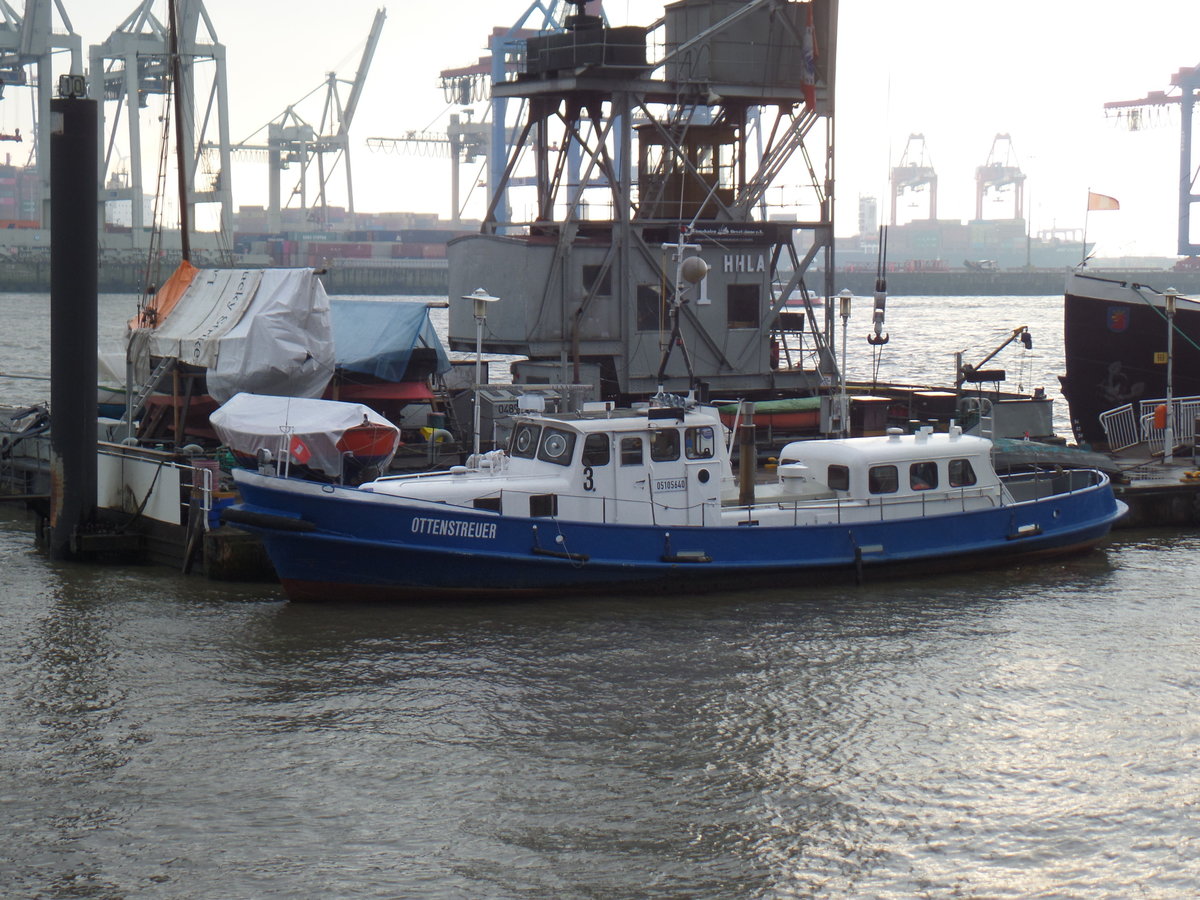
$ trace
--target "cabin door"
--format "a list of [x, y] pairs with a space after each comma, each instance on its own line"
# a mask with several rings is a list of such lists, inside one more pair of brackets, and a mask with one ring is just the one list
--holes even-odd
[[613, 446], [613, 435], [605, 433], [593, 433], [586, 436], [581, 459], [582, 469], [582, 495], [588, 504], [587, 514], [598, 521], [609, 522], [617, 521], [616, 476], [619, 464], [619, 446]]
[[646, 441], [643, 435], [624, 434], [616, 437], [614, 472], [615, 521], [626, 523], [650, 523], [652, 519], [650, 500], [649, 473], [646, 456], [647, 450]]
[[688, 522], [693, 525], [718, 524], [720, 512], [721, 466], [717, 442], [720, 438], [714, 425], [693, 426], [684, 430], [683, 453], [687, 482]]

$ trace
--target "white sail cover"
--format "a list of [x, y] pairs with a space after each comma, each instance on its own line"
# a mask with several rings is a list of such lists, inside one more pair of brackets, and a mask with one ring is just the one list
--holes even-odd
[[[255, 395], [239, 393], [210, 415], [210, 421], [222, 442], [238, 453], [253, 457], [259, 449], [268, 449], [277, 460], [285, 453], [312, 468], [335, 474], [342, 470], [342, 451], [337, 445], [348, 430], [366, 424], [386, 426], [394, 431], [391, 453], [395, 452], [399, 439], [399, 430], [386, 418], [363, 404], [318, 399]], [[391, 458], [390, 453], [380, 464], [385, 469]]]
[[207, 391], [220, 403], [240, 392], [300, 397], [320, 397], [334, 370], [334, 351], [329, 300], [313, 268], [271, 269], [199, 269], [179, 300], [150, 336], [150, 354], [159, 357], [174, 357], [186, 364], [207, 367]]

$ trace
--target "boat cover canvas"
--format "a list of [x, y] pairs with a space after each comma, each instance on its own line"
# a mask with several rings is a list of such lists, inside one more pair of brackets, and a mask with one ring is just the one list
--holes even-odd
[[308, 398], [254, 395], [247, 393], [238, 393], [210, 415], [210, 421], [222, 442], [239, 453], [254, 456], [258, 449], [268, 449], [277, 460], [285, 452], [309, 467], [331, 473], [341, 472], [341, 453], [337, 445], [347, 430], [366, 423], [394, 428], [398, 447], [400, 432], [388, 419], [363, 404]]
[[342, 369], [373, 376], [387, 382], [400, 382], [403, 378], [415, 348], [429, 348], [435, 351], [437, 358], [437, 374], [451, 370], [451, 363], [430, 319], [428, 307], [422, 302], [334, 299], [331, 303], [333, 333], [335, 341], [337, 365]]
[[177, 301], [148, 337], [151, 356], [177, 358], [183, 363], [207, 368], [207, 390], [220, 403], [240, 392], [302, 397], [320, 397], [332, 375], [335, 357], [329, 300], [313, 269], [198, 269]]

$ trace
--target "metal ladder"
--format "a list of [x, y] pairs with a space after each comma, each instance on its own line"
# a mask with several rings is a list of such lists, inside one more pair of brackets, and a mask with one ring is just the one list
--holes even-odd
[[154, 392], [162, 381], [175, 367], [177, 360], [172, 357], [162, 357], [146, 382], [140, 387], [131, 404], [127, 406], [126, 411], [121, 420], [121, 424], [128, 425], [138, 418], [150, 394]]

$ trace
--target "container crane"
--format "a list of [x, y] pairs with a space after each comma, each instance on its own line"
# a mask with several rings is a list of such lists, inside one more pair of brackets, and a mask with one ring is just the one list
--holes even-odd
[[413, 152], [448, 157], [451, 161], [451, 199], [452, 223], [457, 225], [461, 222], [462, 206], [460, 195], [460, 165], [473, 163], [480, 156], [486, 156], [489, 145], [490, 127], [488, 123], [471, 121], [470, 116], [463, 122], [457, 114], [452, 114], [446, 134], [411, 131], [400, 137], [372, 137], [367, 139], [367, 144], [370, 149], [397, 152]]
[[[340, 160], [345, 165], [348, 214], [354, 215], [354, 205], [349, 132], [386, 17], [385, 8], [376, 11], [353, 81], [340, 79], [336, 72], [328, 72], [325, 81], [245, 140], [233, 145], [232, 150], [240, 155], [265, 156], [269, 165], [268, 230], [274, 233], [281, 231], [281, 173], [298, 163], [301, 173], [291, 195], [298, 196], [301, 210], [309, 209], [308, 188], [311, 169], [315, 161], [317, 172], [315, 208], [321, 212], [322, 224], [327, 224], [328, 202], [327, 189], [329, 181]], [[296, 108], [323, 88], [325, 95], [320, 122], [315, 127], [300, 115]], [[340, 87], [349, 84], [350, 90], [345, 103], [341, 102]], [[266, 143], [257, 143], [254, 139], [266, 129]], [[327, 154], [333, 154], [333, 162], [326, 164]]]
[[[146, 240], [144, 205], [145, 189], [141, 112], [155, 95], [165, 104], [172, 93], [168, 27], [153, 14], [154, 0], [143, 0], [103, 43], [89, 47], [91, 95], [99, 101], [102, 150], [100, 181], [104, 183], [120, 155], [117, 145], [123, 117], [127, 134], [129, 183], [126, 187], [108, 192], [106, 199], [130, 202], [133, 240]], [[226, 54], [202, 0], [176, 0], [182, 101], [172, 114], [180, 118], [187, 162], [186, 183], [188, 219], [195, 223], [194, 206], [200, 203], [213, 203], [219, 206], [220, 233], [227, 235], [232, 232], [232, 202]], [[205, 146], [205, 134], [215, 120], [220, 157], [214, 171], [207, 173], [208, 183], [201, 189], [197, 184], [201, 148]], [[207, 94], [204, 109], [197, 110], [197, 77], [202, 63], [211, 77], [202, 86]], [[115, 113], [107, 112], [110, 103], [116, 103]]]
[[995, 134], [985, 165], [976, 168], [976, 221], [983, 220], [983, 209], [986, 196], [992, 190], [1002, 191], [1009, 187], [1015, 188], [1014, 199], [1013, 220], [1024, 220], [1024, 184], [1026, 176], [1019, 167], [1009, 134]]
[[[4, 98], [4, 88], [10, 86], [32, 86], [36, 92], [32, 155], [37, 167], [41, 206], [39, 213], [40, 224], [46, 228], [49, 223], [49, 157], [39, 151], [49, 147], [50, 109], [53, 87], [58, 82], [53, 72], [53, 52], [66, 49], [70, 54], [70, 74], [83, 74], [81, 37], [75, 33], [61, 0], [26, 0], [23, 15], [17, 14], [5, 0], [0, 0], [0, 99]], [[22, 141], [18, 128], [13, 133], [0, 135], [0, 141]], [[62, 30], [55, 30], [55, 10]], [[27, 71], [31, 66], [36, 68], [36, 74], [31, 77]]]
[[903, 154], [898, 165], [891, 170], [891, 205], [890, 224], [894, 227], [897, 223], [897, 208], [899, 199], [908, 191], [919, 191], [926, 187], [929, 187], [928, 218], [931, 222], [937, 219], [937, 174], [928, 158], [924, 134], [910, 134]]
[[1178, 70], [1170, 79], [1171, 87], [1179, 90], [1178, 95], [1156, 90], [1140, 100], [1116, 101], [1104, 103], [1105, 115], [1123, 120], [1130, 130], [1139, 130], [1150, 113], [1177, 105], [1180, 110], [1180, 127], [1181, 131], [1178, 198], [1179, 208], [1178, 223], [1178, 254], [1191, 258], [1189, 264], [1200, 265], [1200, 244], [1192, 240], [1190, 223], [1193, 206], [1200, 202], [1200, 196], [1197, 192], [1197, 181], [1200, 174], [1193, 169], [1192, 156], [1194, 137], [1194, 110], [1200, 88], [1200, 66]]

